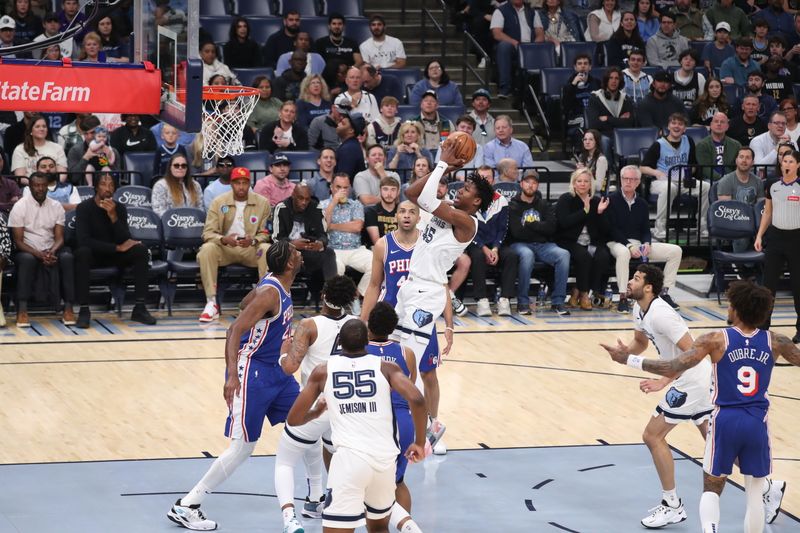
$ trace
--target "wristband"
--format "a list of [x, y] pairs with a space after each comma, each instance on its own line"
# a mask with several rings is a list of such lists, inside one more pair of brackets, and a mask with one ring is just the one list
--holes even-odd
[[629, 354], [626, 364], [631, 367], [639, 370], [643, 370], [643, 362], [645, 358], [637, 355]]
[[284, 353], [280, 355], [278, 363], [279, 363], [279, 366], [282, 366], [282, 363], [284, 359], [288, 357], [289, 354], [288, 353]]

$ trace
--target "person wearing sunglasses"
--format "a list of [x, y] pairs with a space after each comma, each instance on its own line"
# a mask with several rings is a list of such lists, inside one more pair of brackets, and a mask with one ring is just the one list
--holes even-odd
[[203, 194], [200, 185], [194, 180], [189, 172], [188, 158], [183, 154], [178, 153], [172, 156], [169, 161], [164, 176], [155, 183], [152, 192], [152, 209], [158, 216], [162, 216], [168, 209], [178, 207], [193, 207], [203, 209]]
[[203, 193], [203, 203], [207, 211], [215, 198], [231, 190], [230, 178], [232, 168], [236, 165], [233, 156], [227, 155], [218, 159], [213, 170], [213, 175], [217, 176], [216, 180], [210, 182], [205, 189]]

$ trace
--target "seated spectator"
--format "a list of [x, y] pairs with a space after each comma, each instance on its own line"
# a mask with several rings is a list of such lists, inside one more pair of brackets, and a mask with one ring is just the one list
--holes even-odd
[[609, 138], [608, 144], [615, 128], [628, 128], [634, 126], [634, 106], [622, 90], [623, 76], [619, 67], [613, 66], [606, 69], [599, 89], [592, 92], [589, 98], [587, 113], [589, 127], [598, 131], [603, 135]]
[[259, 277], [263, 277], [267, 271], [266, 256], [268, 234], [265, 228], [270, 219], [271, 210], [267, 200], [250, 190], [251, 176], [249, 170], [243, 167], [236, 167], [230, 171], [230, 191], [223, 193], [213, 201], [208, 211], [202, 236], [204, 242], [197, 254], [197, 261], [200, 267], [202, 283], [207, 302], [199, 318], [199, 322], [210, 322], [219, 318], [220, 306], [217, 301], [217, 280], [219, 267], [235, 264], [258, 268]]
[[422, 124], [423, 130], [422, 143], [423, 147], [429, 150], [432, 154], [438, 151], [439, 146], [454, 128], [451, 121], [438, 113], [438, 98], [435, 91], [429, 90], [424, 94], [420, 104], [420, 115], [414, 118], [413, 120]]
[[[336, 253], [337, 275], [343, 275], [347, 266], [364, 274], [357, 286], [359, 295], [363, 296], [366, 292], [369, 282], [372, 264], [370, 251], [361, 244], [361, 233], [364, 227], [364, 212], [362, 203], [350, 198], [350, 180], [347, 174], [336, 172], [331, 189], [331, 197], [321, 202], [320, 207], [323, 211], [328, 231], [329, 245]], [[358, 309], [353, 309], [353, 314], [358, 314]], [[354, 302], [356, 308], [361, 306]]]
[[[64, 150], [65, 154], [69, 154], [70, 149], [75, 145], [83, 141], [83, 131], [80, 126], [83, 120], [92, 115], [87, 113], [79, 113], [75, 115], [75, 120], [60, 128], [56, 134], [55, 140]], [[24, 111], [23, 116], [23, 121], [10, 126], [5, 133], [5, 143], [13, 142], [10, 136], [12, 128], [22, 126], [19, 137], [21, 140], [26, 122], [28, 120], [28, 116], [33, 114]], [[113, 143], [113, 133], [112, 135], [112, 145]]]
[[[157, 148], [158, 150], [165, 144], [165, 140], [162, 134], [163, 129], [168, 123], [159, 121], [156, 124], [149, 128], [156, 140]], [[177, 143], [185, 147], [192, 144], [197, 134], [176, 130], [178, 134]], [[101, 121], [101, 125], [104, 125], [102, 117], [98, 115]], [[107, 129], [112, 130], [106, 124]]]
[[259, 90], [259, 96], [253, 111], [247, 121], [247, 125], [254, 133], [262, 129], [265, 125], [278, 119], [279, 111], [282, 104], [282, 101], [272, 96], [272, 83], [268, 77], [264, 76], [257, 76], [253, 81], [253, 86]]
[[108, 170], [119, 167], [119, 156], [109, 143], [109, 137], [108, 130], [99, 125], [94, 131], [94, 138], [89, 142], [87, 152], [81, 160], [85, 162], [85, 180], [88, 185], [92, 185], [94, 173], [101, 170]]
[[784, 10], [784, 4], [783, 0], [770, 0], [768, 7], [758, 10], [752, 17], [753, 21], [764, 20], [772, 34], [784, 35], [788, 35], [794, 30], [793, 18], [791, 14]]
[[[7, 213], [3, 212], [0, 216], [0, 286], [2, 285], [3, 271], [10, 262], [12, 251], [12, 245], [7, 226]], [[0, 300], [0, 328], [7, 326], [3, 308], [2, 303]]]
[[397, 169], [401, 169], [400, 174], [403, 178], [403, 182], [407, 181], [414, 162], [419, 157], [427, 157], [433, 163], [433, 156], [429, 150], [421, 145], [424, 134], [422, 123], [414, 121], [406, 121], [401, 124], [396, 140], [388, 153], [388, 168], [393, 170]]
[[43, 24], [40, 18], [30, 11], [30, 0], [14, 0], [10, 5], [9, 16], [15, 21], [15, 38], [21, 44], [28, 43], [41, 33]]
[[5, 175], [3, 171], [4, 159], [0, 156], [0, 219], [4, 215], [8, 215], [8, 214], [13, 206], [21, 197], [22, 193], [17, 183], [17, 179], [12, 176]]
[[32, 116], [25, 129], [24, 140], [21, 144], [17, 145], [13, 152], [11, 167], [13, 174], [20, 177], [20, 185], [27, 185], [27, 176], [36, 171], [36, 164], [41, 157], [48, 156], [55, 160], [58, 172], [62, 173], [59, 181], [67, 181], [67, 159], [62, 148], [57, 144], [48, 140], [48, 128], [46, 119], [38, 114]]
[[627, 99], [635, 105], [642, 101], [650, 92], [650, 88], [654, 78], [642, 70], [645, 63], [645, 56], [643, 51], [639, 49], [635, 49], [630, 52], [628, 58], [628, 67], [623, 70], [623, 79], [622, 86]]
[[281, 75], [276, 77], [272, 88], [275, 95], [279, 99], [284, 102], [297, 100], [300, 95], [300, 86], [303, 80], [306, 76], [307, 54], [301, 51], [293, 51], [291, 57], [290, 62], [290, 68], [282, 72]]
[[496, 187], [496, 191], [503, 195], [509, 201], [518, 194], [520, 190], [519, 183], [519, 178], [520, 174], [516, 161], [510, 158], [503, 158], [497, 164], [497, 181], [491, 180], [494, 185], [505, 184], [501, 187]]
[[128, 41], [122, 37], [116, 29], [114, 20], [110, 15], [101, 16], [97, 21], [95, 30], [100, 38], [101, 46], [100, 51], [105, 54], [106, 61], [110, 63], [128, 63], [130, 59], [127, 54], [128, 45]]
[[754, 21], [754, 30], [752, 38], [752, 47], [751, 58], [756, 62], [761, 65], [765, 63], [769, 56], [769, 41], [768, 39], [769, 25], [764, 19], [758, 19]]
[[[410, 176], [408, 182], [401, 186], [401, 197], [405, 200], [405, 189], [412, 183], [418, 179], [422, 178], [431, 173], [433, 169], [431, 162], [425, 156], [419, 156], [414, 162], [413, 168]], [[460, 174], [461, 182], [464, 178], [464, 175]]]
[[793, 82], [789, 71], [784, 66], [784, 61], [782, 57], [776, 55], [768, 58], [762, 68], [764, 72], [764, 92], [778, 102], [786, 98], [790, 98], [794, 96], [793, 87]]
[[593, 177], [592, 188], [595, 191], [607, 192], [607, 185], [606, 180], [608, 175], [609, 165], [608, 160], [601, 150], [601, 135], [599, 131], [594, 129], [589, 129], [584, 134], [582, 141], [582, 149], [578, 151], [575, 157], [576, 161], [576, 165], [578, 169], [587, 169]]
[[758, 97], [759, 105], [758, 117], [766, 122], [772, 113], [777, 110], [777, 102], [768, 94], [764, 93], [764, 83], [765, 79], [764, 74], [760, 71], [755, 71], [748, 74], [747, 78], [746, 95]]
[[652, 241], [649, 220], [649, 209], [646, 201], [636, 193], [641, 181], [641, 173], [636, 166], [629, 165], [620, 170], [620, 190], [609, 195], [609, 205], [607, 209], [608, 225], [610, 233], [609, 249], [615, 260], [616, 277], [619, 288], [619, 301], [617, 309], [622, 313], [630, 313], [631, 305], [626, 298], [630, 264], [631, 259], [640, 259], [644, 256], [649, 261], [666, 262], [664, 269], [665, 281], [661, 296], [665, 301], [675, 309], [680, 308], [668, 294], [669, 290], [675, 287], [676, 279], [682, 256], [682, 249], [677, 245]]
[[710, 7], [705, 10], [705, 22], [718, 32], [721, 24], [726, 24], [731, 40], [735, 41], [744, 36], [748, 36], [751, 32], [749, 19], [743, 10], [735, 4], [734, 0], [719, 0]]
[[377, 102], [382, 102], [385, 97], [391, 97], [399, 101], [405, 101], [405, 88], [397, 77], [382, 72], [370, 64], [364, 63], [360, 67], [363, 88], [375, 97]]
[[295, 37], [300, 30], [301, 20], [300, 14], [296, 10], [291, 9], [284, 11], [283, 18], [283, 28], [274, 33], [268, 37], [263, 48], [264, 65], [268, 67], [275, 68], [279, 57], [286, 52], [291, 52], [294, 48]]
[[[2, 135], [5, 153], [10, 161], [13, 157], [13, 150], [25, 140], [25, 130], [30, 127], [34, 118], [43, 117], [46, 119], [45, 115], [36, 112], [24, 111], [22, 115], [22, 119], [18, 121], [15, 112], [9, 111], [9, 116], [2, 121], [8, 125]], [[47, 140], [55, 140], [51, 134], [48, 121], [48, 133]], [[59, 144], [61, 144], [61, 139], [59, 138]]]
[[[456, 131], [467, 133], [472, 136], [474, 134], [475, 126], [475, 121], [471, 115], [461, 115], [456, 122]], [[483, 146], [476, 143], [476, 152], [472, 159], [463, 165], [462, 169], [476, 169], [484, 164], [484, 159]], [[438, 150], [433, 162], [434, 163], [438, 163], [441, 154]]]
[[[496, 43], [495, 59], [497, 63], [498, 83], [498, 99], [505, 99], [509, 97], [512, 91], [514, 65], [518, 64], [518, 47], [520, 43], [534, 42], [534, 9], [522, 0], [511, 0], [500, 5], [492, 14], [489, 28]], [[536, 39], [541, 31], [541, 41], [543, 41], [545, 28], [540, 28], [537, 32]], [[559, 31], [563, 25], [560, 24], [550, 30], [552, 34], [558, 27]], [[543, 24], [549, 24], [550, 18], [545, 16]], [[558, 4], [560, 0], [551, 0], [549, 1]], [[557, 15], [561, 16], [560, 7]]]
[[711, 77], [716, 69], [720, 69], [723, 62], [727, 59], [734, 56], [735, 52], [734, 48], [730, 43], [730, 26], [728, 22], [718, 22], [715, 29], [714, 39], [711, 43], [706, 44], [701, 55], [701, 59]]
[[697, 99], [690, 113], [691, 124], [709, 126], [714, 116], [718, 113], [723, 113], [727, 115], [731, 110], [721, 82], [717, 79], [711, 78], [708, 82], [706, 89]]
[[370, 241], [370, 247], [374, 245], [377, 241], [387, 233], [397, 229], [397, 212], [399, 201], [400, 182], [391, 176], [386, 176], [380, 180], [380, 189], [379, 193], [380, 201], [370, 206], [366, 207], [364, 213], [366, 230]]
[[[44, 15], [42, 23], [43, 32], [40, 33], [33, 38], [33, 42], [39, 42], [45, 39], [56, 36], [60, 33], [60, 22], [57, 14], [50, 12]], [[70, 37], [58, 43], [62, 57], [73, 58], [74, 43], [74, 39]], [[44, 49], [32, 50], [32, 57], [35, 59], [41, 59]]]
[[[81, 10], [78, 0], [61, 0], [61, 10], [57, 11], [60, 22], [60, 32], [64, 32], [68, 28], [79, 25], [84, 25], [87, 21], [87, 16]], [[83, 30], [79, 31], [74, 36], [75, 42], [80, 42], [84, 37], [88, 30], [88, 24], [86, 24]]]
[[[753, 206], [765, 196], [764, 189], [764, 182], [752, 172], [754, 163], [752, 148], [746, 147], [741, 147], [736, 158], [735, 170], [725, 175], [717, 184], [717, 194], [718, 200], [735, 200]], [[739, 239], [733, 239], [732, 248], [734, 252], [739, 253], [752, 250], [753, 238], [747, 237]]]
[[366, 169], [364, 154], [359, 137], [363, 136], [366, 126], [366, 122], [363, 116], [359, 113], [349, 113], [343, 117], [337, 126], [336, 131], [342, 142], [336, 151], [336, 172], [345, 174], [349, 177], [353, 177], [358, 173]]
[[601, 8], [590, 12], [587, 17], [587, 27], [584, 33], [584, 37], [586, 41], [595, 42], [603, 42], [608, 41], [620, 25], [621, 19], [621, 14], [619, 10], [617, 0], [603, 0], [601, 3]]
[[[656, 177], [650, 187], [651, 193], [658, 195], [654, 237], [660, 240], [665, 239], [666, 234], [668, 210], [678, 193], [689, 194], [698, 198], [701, 236], [707, 237], [707, 218], [709, 184], [700, 179], [690, 186], [684, 184], [691, 179], [691, 168], [684, 167], [697, 164], [695, 144], [693, 140], [685, 134], [686, 126], [686, 116], [680, 113], [674, 113], [669, 119], [667, 133], [650, 146], [642, 161], [641, 173]], [[685, 168], [676, 169], [677, 165]]]
[[[608, 234], [608, 219], [604, 214], [609, 203], [608, 196], [600, 197], [594, 195], [594, 179], [588, 168], [581, 168], [572, 173], [568, 192], [560, 195], [555, 208], [558, 228], [555, 237], [555, 242], [562, 248], [568, 251], [574, 267], [576, 282], [576, 288], [568, 304], [586, 311], [592, 310], [592, 300], [589, 294], [591, 290], [595, 298], [604, 298], [605, 288], [608, 282], [607, 271], [611, 256], [607, 246]], [[601, 301], [600, 307], [604, 307], [612, 302]]]
[[106, 56], [101, 50], [102, 43], [99, 35], [94, 32], [88, 32], [83, 38], [80, 51], [78, 55], [78, 60], [86, 62], [95, 62], [106, 63]]
[[676, 31], [691, 41], [712, 40], [710, 25], [707, 33], [703, 18], [704, 14], [702, 10], [691, 4], [691, 0], [675, 0], [675, 5], [671, 12], [674, 18]]
[[395, 142], [398, 138], [402, 121], [397, 115], [398, 100], [393, 96], [384, 96], [381, 101], [379, 117], [367, 126], [367, 139], [366, 141], [368, 145], [378, 144], [388, 150]]
[[8, 225], [11, 229], [17, 252], [13, 259], [16, 265], [17, 304], [17, 327], [30, 327], [30, 321], [28, 317], [28, 303], [31, 298], [59, 306], [60, 298], [64, 298], [64, 313], [62, 319], [65, 325], [75, 325], [75, 316], [73, 311], [74, 293], [74, 262], [70, 249], [64, 247], [64, 237], [65, 217], [64, 210], [59, 202], [47, 197], [48, 177], [44, 173], [35, 172], [30, 177], [30, 194], [16, 202], [8, 217]]
[[341, 142], [337, 133], [336, 129], [343, 116], [342, 112], [345, 108], [349, 110], [349, 102], [346, 96], [340, 95], [328, 111], [328, 114], [316, 117], [312, 120], [308, 129], [308, 144], [310, 149], [319, 150], [323, 148], [328, 148], [337, 149]]
[[369, 20], [369, 25], [372, 37], [366, 40], [360, 44], [359, 50], [364, 62], [370, 64], [379, 69], [392, 68], [404, 68], [406, 64], [406, 55], [402, 41], [385, 33], [385, 20], [381, 15], [373, 14]]
[[[76, 185], [83, 183], [93, 185], [93, 173], [106, 168], [115, 170], [120, 168], [121, 157], [115, 149], [107, 144], [107, 131], [101, 126], [98, 118], [93, 115], [84, 119], [81, 124], [82, 142], [74, 145], [70, 151], [67, 158], [69, 172], [71, 173], [70, 180]], [[101, 139], [96, 138], [98, 130], [106, 134], [101, 133]]]
[[296, 122], [297, 112], [297, 107], [293, 101], [286, 101], [280, 106], [279, 117], [276, 121], [269, 123], [261, 130], [259, 144], [260, 148], [273, 153], [279, 151], [299, 151], [308, 150], [308, 133], [305, 128]]
[[189, 166], [187, 157], [182, 154], [175, 154], [170, 158], [164, 176], [155, 183], [152, 190], [152, 210], [161, 217], [168, 209], [179, 207], [191, 207], [203, 209], [203, 193], [200, 184], [196, 182], [188, 171]]
[[214, 173], [218, 176], [217, 179], [210, 182], [203, 191], [203, 206], [207, 212], [214, 200], [219, 196], [231, 190], [231, 179], [230, 181], [231, 172], [235, 165], [234, 156], [226, 155], [217, 159], [215, 166]]
[[800, 54], [800, 16], [796, 12], [794, 22], [794, 27], [791, 33], [782, 36], [785, 40], [785, 51], [784, 58], [793, 65], [797, 67], [800, 56], [797, 55]]
[[373, 205], [380, 202], [380, 189], [382, 180], [387, 177], [391, 177], [400, 183], [400, 176], [395, 172], [386, 170], [384, 166], [386, 157], [384, 150], [380, 145], [374, 145], [367, 148], [367, 169], [355, 175], [353, 182], [353, 186], [356, 198], [363, 204], [367, 206]]
[[660, 18], [660, 28], [657, 33], [647, 40], [646, 49], [647, 59], [650, 66], [658, 67], [662, 69], [674, 68], [679, 66], [679, 59], [678, 55], [682, 51], [690, 48], [689, 40], [676, 31], [674, 14], [668, 13], [661, 13]]
[[323, 73], [323, 79], [325, 79], [330, 91], [331, 97], [335, 99], [339, 95], [343, 93], [347, 89], [346, 78], [349, 67], [347, 64], [335, 59], [326, 65], [326, 69]]
[[710, 135], [702, 139], [696, 146], [696, 155], [697, 161], [700, 166], [700, 174], [703, 179], [712, 182], [719, 180], [722, 176], [733, 169], [741, 144], [734, 139], [726, 135], [729, 128], [729, 121], [726, 113], [717, 111], [710, 123]]
[[752, 95], [747, 95], [742, 99], [741, 106], [742, 113], [733, 116], [728, 135], [738, 141], [744, 146], [749, 146], [751, 140], [755, 137], [767, 131], [767, 126], [765, 122], [759, 118], [758, 114], [759, 110], [759, 101], [757, 97]]
[[736, 42], [735, 51], [735, 55], [723, 61], [720, 67], [720, 72], [719, 76], [724, 84], [732, 84], [740, 86], [744, 86], [747, 84], [748, 76], [751, 72], [760, 71], [760, 67], [758, 63], [751, 58], [752, 48], [752, 40], [748, 37], [742, 37]]
[[[0, 19], [0, 49], [16, 46], [23, 44], [16, 36], [16, 23], [13, 18], [7, 15], [3, 15]], [[28, 59], [32, 57], [29, 52], [15, 52], [17, 53], [3, 55], [3, 57], [15, 59]]]
[[[39, 159], [37, 163], [37, 173], [43, 173], [47, 178], [47, 196], [60, 204], [65, 211], [69, 211], [74, 210], [81, 201], [80, 195], [76, 187], [72, 185], [69, 181], [63, 182], [59, 182], [59, 174], [56, 169], [57, 167], [54, 159], [48, 156]], [[31, 192], [30, 187], [27, 187], [23, 190], [22, 197], [30, 196]]]
[[261, 62], [262, 56], [259, 44], [251, 38], [251, 29], [248, 20], [244, 17], [240, 16], [236, 16], [231, 23], [228, 42], [223, 47], [225, 61], [228, 66], [233, 69], [246, 68], [252, 68], [261, 66]]
[[[580, 41], [584, 39], [580, 31], [581, 25], [577, 15], [564, 7], [563, 0], [545, 0], [541, 8], [536, 11], [533, 21], [533, 26], [535, 34], [535, 42], [552, 42], [560, 56], [560, 43]], [[528, 42], [523, 39], [521, 42]]]
[[472, 94], [471, 108], [468, 114], [475, 120], [476, 126], [473, 132], [473, 138], [479, 146], [483, 147], [494, 138], [494, 117], [488, 112], [491, 105], [491, 94], [488, 89], [481, 87]]
[[90, 327], [91, 319], [89, 300], [90, 276], [86, 275], [93, 267], [115, 266], [119, 268], [132, 267], [135, 287], [135, 303], [130, 320], [153, 326], [156, 322], [145, 306], [148, 287], [147, 277], [149, 256], [148, 250], [142, 243], [131, 239], [127, 218], [127, 211], [124, 205], [114, 201], [112, 197], [117, 186], [111, 173], [103, 173], [98, 176], [95, 186], [95, 196], [82, 202], [77, 208], [75, 221], [76, 225], [77, 248], [74, 254], [75, 270], [82, 274], [76, 276], [76, 295], [80, 308], [76, 326], [84, 329]]
[[777, 151], [779, 144], [791, 143], [791, 138], [786, 132], [786, 127], [787, 123], [785, 114], [780, 111], [775, 111], [770, 115], [766, 132], [756, 136], [750, 141], [749, 145], [754, 153], [754, 161], [756, 165], [773, 165], [779, 163], [777, 156]]
[[319, 201], [305, 183], [301, 182], [294, 189], [291, 196], [275, 206], [273, 217], [273, 241], [288, 240], [300, 251], [303, 259], [303, 270], [308, 274], [308, 286], [313, 301], [319, 302], [322, 283], [337, 275], [336, 255], [333, 249], [329, 247], [323, 213], [319, 205]]
[[685, 113], [685, 109], [681, 100], [671, 94], [671, 76], [665, 71], [659, 71], [654, 75], [653, 82], [650, 87], [650, 93], [639, 103], [637, 111], [637, 118], [640, 126], [655, 126], [662, 132], [666, 131], [669, 119], [669, 117], [676, 113]]
[[520, 184], [522, 190], [509, 204], [509, 223], [506, 241], [519, 258], [517, 292], [518, 312], [523, 313], [530, 307], [529, 291], [531, 276], [536, 258], [554, 267], [555, 275], [551, 298], [551, 310], [562, 317], [571, 314], [565, 307], [566, 289], [569, 267], [570, 255], [568, 251], [558, 246], [553, 241], [557, 228], [557, 222], [554, 209], [542, 196], [538, 190], [539, 178], [535, 172], [526, 172]]
[[575, 57], [573, 67], [575, 72], [570, 77], [562, 90], [562, 106], [567, 123], [567, 135], [571, 140], [582, 129], [588, 126], [584, 122], [584, 112], [587, 108], [591, 93], [600, 88], [601, 82], [590, 73], [592, 63], [590, 57], [585, 54], [580, 54]]
[[433, 59], [428, 62], [423, 72], [423, 79], [417, 82], [414, 86], [408, 100], [410, 105], [419, 105], [423, 96], [429, 91], [435, 91], [439, 105], [454, 106], [463, 106], [463, 100], [458, 85], [450, 80], [450, 78], [445, 68], [439, 60]]
[[660, 22], [658, 17], [654, 10], [654, 4], [656, 3], [651, 0], [636, 0], [633, 10], [641, 38], [646, 42], [660, 30]]
[[290, 68], [290, 63], [293, 51], [305, 52], [307, 57], [307, 63], [305, 69], [306, 76], [315, 75], [321, 75], [325, 68], [326, 64], [324, 58], [319, 54], [312, 51], [312, 44], [310, 34], [304, 31], [299, 31], [295, 37], [294, 44], [294, 50], [289, 52], [286, 52], [279, 57], [275, 71], [275, 76], [279, 76], [286, 70]]
[[162, 142], [154, 154], [152, 175], [154, 180], [166, 174], [168, 165], [171, 161], [173, 156], [180, 154], [188, 161], [188, 153], [184, 145], [178, 143], [179, 131], [174, 126], [164, 123], [161, 129], [161, 133], [160, 137]]
[[508, 157], [514, 159], [519, 167], [526, 168], [533, 167], [534, 164], [529, 147], [523, 142], [513, 138], [513, 130], [511, 118], [507, 115], [500, 115], [495, 118], [495, 138], [484, 146], [484, 163], [490, 167], [496, 167], [497, 162], [501, 159]]
[[320, 75], [313, 74], [304, 78], [300, 88], [300, 98], [296, 101], [297, 115], [297, 123], [305, 129], [307, 129], [314, 118], [328, 114], [332, 105], [327, 85]]
[[119, 161], [122, 162], [126, 152], [152, 152], [156, 150], [157, 144], [154, 135], [149, 129], [142, 127], [140, 116], [136, 114], [125, 114], [121, 115], [124, 125], [112, 132], [110, 145], [116, 150], [120, 157]]
[[319, 201], [325, 200], [330, 197], [331, 184], [334, 176], [334, 170], [336, 166], [336, 152], [333, 148], [325, 147], [320, 152], [317, 160], [318, 170], [310, 179], [304, 181], [310, 190], [310, 194]]
[[279, 153], [273, 156], [270, 166], [270, 174], [257, 181], [254, 187], [254, 192], [266, 198], [272, 207], [292, 195], [295, 184], [289, 180], [288, 176], [290, 171], [291, 162], [286, 155]]
[[606, 56], [606, 61], [609, 66], [617, 66], [621, 68], [627, 66], [630, 53], [635, 50], [645, 50], [645, 43], [640, 34], [635, 15], [630, 11], [624, 11], [621, 16], [621, 21], [619, 26], [610, 37], [605, 44]]
[[354, 67], [350, 67], [347, 71], [345, 80], [346, 90], [342, 93], [346, 98], [351, 112], [357, 112], [362, 114], [368, 123], [377, 119], [380, 113], [379, 108], [378, 101], [374, 95], [362, 89], [362, 80], [361, 69]]
[[319, 38], [314, 44], [314, 51], [321, 55], [328, 65], [335, 61], [350, 66], [360, 66], [363, 62], [359, 49], [358, 43], [352, 39], [344, 35], [345, 23], [345, 19], [340, 13], [331, 13], [328, 17], [328, 27], [329, 33], [327, 36]]
[[706, 80], [705, 76], [695, 70], [698, 58], [695, 50], [690, 48], [681, 52], [679, 56], [680, 67], [672, 73], [672, 95], [682, 101], [687, 114], [692, 108], [695, 102], [705, 90]]
[[786, 132], [789, 136], [793, 145], [798, 146], [798, 139], [800, 139], [800, 123], [798, 123], [798, 107], [796, 99], [793, 96], [780, 101], [779, 108], [786, 116], [787, 122]]

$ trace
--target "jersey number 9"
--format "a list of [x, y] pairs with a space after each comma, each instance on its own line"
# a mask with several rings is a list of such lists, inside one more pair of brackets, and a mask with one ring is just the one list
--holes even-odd
[[749, 366], [744, 366], [739, 368], [737, 375], [740, 383], [736, 388], [745, 396], [752, 396], [758, 393], [758, 374], [756, 370]]

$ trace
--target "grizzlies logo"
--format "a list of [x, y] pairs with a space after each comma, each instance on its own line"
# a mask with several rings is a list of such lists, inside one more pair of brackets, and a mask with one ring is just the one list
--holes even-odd
[[413, 314], [413, 320], [417, 327], [423, 327], [431, 322], [432, 322], [433, 316], [430, 312], [420, 309], [416, 309]]
[[666, 401], [668, 405], [672, 408], [678, 408], [685, 404], [687, 397], [687, 393], [678, 390], [674, 387], [671, 387], [668, 391], [666, 395]]

